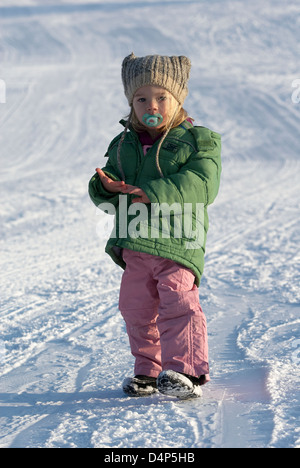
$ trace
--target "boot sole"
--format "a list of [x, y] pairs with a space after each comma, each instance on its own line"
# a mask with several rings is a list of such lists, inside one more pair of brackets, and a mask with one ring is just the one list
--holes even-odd
[[203, 394], [202, 390], [199, 385], [194, 385], [192, 381], [187, 377], [181, 374], [171, 370], [167, 370], [162, 372], [159, 376], [157, 380], [157, 385], [159, 392], [165, 395], [176, 397], [182, 400], [200, 398]]

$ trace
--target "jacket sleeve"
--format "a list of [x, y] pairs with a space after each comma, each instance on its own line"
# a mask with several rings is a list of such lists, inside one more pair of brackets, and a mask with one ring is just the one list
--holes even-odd
[[150, 181], [142, 185], [142, 188], [149, 198], [152, 203], [169, 203], [167, 204], [179, 203], [182, 205], [185, 203], [202, 203], [206, 206], [213, 203], [219, 191], [221, 170], [221, 138], [219, 134], [209, 131], [209, 139], [207, 134], [205, 138], [195, 135], [195, 139], [197, 143], [197, 150], [193, 152], [185, 164], [181, 168], [178, 173], [171, 175], [167, 177]]
[[[116, 209], [119, 202], [119, 197], [120, 193], [116, 193], [108, 192], [104, 187], [97, 172], [91, 179], [89, 183], [89, 195], [94, 204], [98, 207], [103, 203], [109, 203], [113, 204]], [[109, 159], [106, 166], [102, 169], [108, 177], [118, 182], [120, 179]]]

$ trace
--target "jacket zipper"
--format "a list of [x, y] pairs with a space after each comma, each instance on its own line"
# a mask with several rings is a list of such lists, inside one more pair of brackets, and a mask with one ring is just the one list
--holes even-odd
[[[138, 144], [139, 162], [140, 162], [139, 166], [136, 171], [136, 175], [135, 184], [138, 184], [139, 182], [139, 178], [141, 174], [145, 164], [146, 159], [150, 157], [154, 149], [155, 152], [159, 143], [159, 140], [155, 142], [146, 154], [145, 156], [144, 154], [141, 142], [138, 139]], [[154, 164], [156, 164], [156, 162], [154, 159]]]

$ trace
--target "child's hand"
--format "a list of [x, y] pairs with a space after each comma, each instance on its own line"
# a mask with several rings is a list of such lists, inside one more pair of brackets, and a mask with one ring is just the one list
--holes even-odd
[[132, 200], [132, 203], [151, 203], [148, 197], [145, 192], [141, 189], [137, 187], [131, 185], [127, 185], [124, 181], [115, 181], [108, 177], [100, 168], [96, 168], [96, 172], [98, 173], [102, 183], [105, 189], [110, 192], [115, 193], [120, 193], [136, 195], [139, 197]]
[[108, 177], [101, 169], [97, 168], [96, 167], [96, 172], [98, 173], [102, 183], [105, 189], [110, 192], [115, 193], [121, 192], [122, 187], [126, 186], [124, 181], [115, 181]]
[[144, 191], [138, 187], [130, 185], [125, 185], [121, 188], [121, 192], [125, 194], [127, 193], [132, 195], [136, 195], [139, 197], [132, 200], [132, 203], [145, 203], [147, 204], [152, 202], [150, 200]]

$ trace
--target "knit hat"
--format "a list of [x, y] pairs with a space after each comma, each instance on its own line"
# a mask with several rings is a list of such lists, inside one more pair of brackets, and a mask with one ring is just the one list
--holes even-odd
[[187, 83], [191, 67], [191, 62], [186, 56], [170, 56], [151, 55], [144, 57], [136, 57], [133, 53], [123, 59], [122, 70], [122, 79], [124, 87], [124, 91], [130, 105], [132, 105], [134, 94], [140, 88], [147, 85], [157, 85], [169, 91], [181, 105], [182, 105], [188, 93]]

